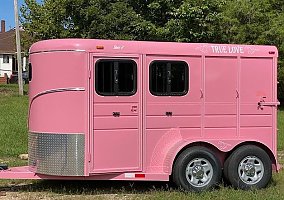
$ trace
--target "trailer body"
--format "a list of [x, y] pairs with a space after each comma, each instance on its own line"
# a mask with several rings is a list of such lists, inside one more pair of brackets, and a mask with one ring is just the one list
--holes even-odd
[[37, 42], [31, 47], [30, 52], [29, 115], [29, 166], [0, 171], [1, 178], [78, 179], [107, 180], [152, 180], [167, 181], [173, 172], [173, 167], [179, 155], [186, 149], [192, 147], [205, 147], [211, 150], [220, 162], [222, 167], [227, 157], [242, 145], [254, 145], [264, 150], [269, 156], [273, 169], [279, 170], [277, 159], [277, 63], [278, 53], [276, 47], [270, 46], [219, 44], [124, 41], [87, 39], [58, 39]]

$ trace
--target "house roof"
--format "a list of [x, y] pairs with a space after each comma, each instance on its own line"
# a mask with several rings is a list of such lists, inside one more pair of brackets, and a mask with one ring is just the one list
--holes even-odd
[[0, 53], [3, 54], [15, 54], [16, 50], [16, 40], [15, 31], [16, 30], [12, 29], [8, 31], [3, 33], [4, 32], [0, 32]]

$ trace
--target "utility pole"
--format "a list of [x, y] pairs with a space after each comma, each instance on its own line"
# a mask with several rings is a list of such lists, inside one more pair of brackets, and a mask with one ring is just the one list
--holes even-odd
[[17, 52], [18, 74], [18, 79], [19, 91], [19, 95], [23, 95], [23, 86], [22, 71], [22, 67], [21, 50], [20, 40], [19, 23], [18, 6], [18, 0], [14, 0], [14, 9], [15, 21], [16, 39]]

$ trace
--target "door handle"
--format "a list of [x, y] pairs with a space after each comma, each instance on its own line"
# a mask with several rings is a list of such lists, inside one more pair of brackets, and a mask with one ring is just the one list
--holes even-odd
[[131, 107], [131, 112], [133, 113], [137, 113], [138, 109], [138, 106], [135, 106], [135, 105]]
[[172, 117], [172, 112], [166, 112], [166, 114], [165, 112], [166, 116], [170, 117], [171, 115]]
[[120, 112], [113, 112], [113, 116], [115, 117], [119, 117], [120, 116]]
[[269, 106], [276, 107], [281, 104], [279, 103], [281, 102], [270, 102], [260, 101], [259, 103], [258, 101], [258, 106], [262, 107], [263, 106]]
[[279, 103], [281, 102], [266, 102], [263, 100], [262, 100], [258, 102], [258, 109], [259, 109], [263, 110], [264, 108], [263, 107], [265, 106], [276, 107], [281, 104]]

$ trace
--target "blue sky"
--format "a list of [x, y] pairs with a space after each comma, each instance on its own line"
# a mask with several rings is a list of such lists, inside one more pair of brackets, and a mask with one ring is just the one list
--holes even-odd
[[[14, 5], [14, 0], [0, 0], [0, 19], [6, 21], [6, 31], [11, 29], [11, 28], [15, 27], [14, 10], [13, 11]], [[23, 3], [24, 5], [24, 0], [18, 0], [18, 2], [19, 8]]]

